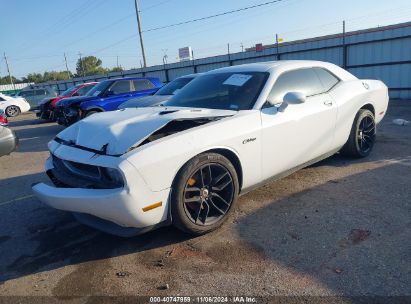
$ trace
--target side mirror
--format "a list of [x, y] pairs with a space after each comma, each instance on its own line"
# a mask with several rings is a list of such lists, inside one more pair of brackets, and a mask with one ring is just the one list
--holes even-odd
[[79, 96], [81, 95], [77, 92], [76, 92], [71, 96]]
[[282, 104], [280, 106], [278, 109], [278, 111], [282, 112], [287, 108], [289, 104], [301, 104], [306, 102], [306, 97], [303, 93], [299, 92], [288, 92], [288, 93], [284, 95]]
[[104, 95], [106, 97], [107, 97], [115, 95], [115, 93], [114, 92], [109, 90], [110, 91], [106, 91]]

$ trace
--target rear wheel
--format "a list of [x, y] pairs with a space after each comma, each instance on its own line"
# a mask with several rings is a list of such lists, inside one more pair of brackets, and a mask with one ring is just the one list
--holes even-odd
[[20, 108], [18, 106], [12, 105], [10, 106], [8, 106], [5, 110], [6, 115], [9, 117], [14, 117], [18, 116], [21, 112]]
[[211, 231], [222, 225], [232, 211], [238, 195], [239, 189], [239, 184], [237, 175], [234, 167], [229, 160], [220, 154], [212, 153], [205, 153], [197, 156], [192, 159], [181, 169], [174, 182], [171, 198], [171, 212], [174, 225], [185, 232], [195, 235], [200, 235]]
[[352, 157], [360, 158], [368, 156], [372, 150], [375, 142], [376, 132], [376, 127], [374, 115], [371, 111], [364, 109], [360, 109], [355, 118], [352, 127], [348, 141], [346, 143], [340, 152], [344, 155]]

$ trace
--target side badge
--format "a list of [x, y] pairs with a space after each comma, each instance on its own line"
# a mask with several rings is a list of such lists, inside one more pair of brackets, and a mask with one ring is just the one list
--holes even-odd
[[256, 138], [250, 138], [243, 140], [242, 144], [243, 143], [244, 144], [248, 144], [246, 143], [252, 142], [256, 140]]

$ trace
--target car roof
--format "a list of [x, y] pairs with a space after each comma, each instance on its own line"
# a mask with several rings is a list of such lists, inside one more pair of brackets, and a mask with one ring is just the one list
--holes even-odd
[[328, 62], [309, 60], [281, 60], [279, 61], [271, 61], [238, 65], [234, 66], [226, 67], [210, 71], [205, 74], [208, 74], [230, 72], [238, 73], [245, 72], [267, 72], [272, 73], [278, 71], [284, 71], [293, 69], [315, 67], [321, 67], [329, 70], [335, 74], [343, 80], [357, 79], [350, 73], [336, 65]]
[[199, 76], [205, 74], [203, 73], [192, 73], [194, 74], [190, 74], [179, 77], [180, 78], [195, 78]]
[[137, 80], [141, 79], [145, 80], [143, 79], [154, 80], [159, 80], [159, 78], [157, 77], [123, 77], [125, 78], [121, 77], [116, 78], [107, 79], [104, 81], [109, 81], [126, 80]]

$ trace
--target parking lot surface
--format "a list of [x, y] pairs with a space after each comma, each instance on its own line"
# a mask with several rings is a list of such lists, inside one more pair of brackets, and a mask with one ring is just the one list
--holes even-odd
[[110, 236], [77, 223], [70, 214], [49, 208], [32, 196], [31, 183], [48, 180], [43, 170], [43, 164], [48, 155], [47, 144], [62, 128], [54, 123], [46, 123], [29, 114], [11, 120], [11, 126], [20, 138], [19, 151], [0, 158], [0, 295], [42, 295], [63, 299], [67, 296], [77, 296], [80, 301], [91, 295], [267, 295], [382, 296], [411, 295], [411, 125], [401, 126], [393, 124], [392, 119], [399, 118], [411, 121], [411, 101], [391, 101], [387, 116], [379, 127], [376, 145], [369, 158], [353, 160], [337, 155], [285, 178], [268, 184], [240, 198], [235, 212], [223, 227], [212, 233], [194, 239], [170, 227], [127, 239]]

